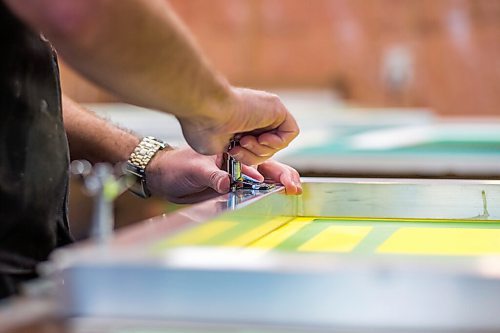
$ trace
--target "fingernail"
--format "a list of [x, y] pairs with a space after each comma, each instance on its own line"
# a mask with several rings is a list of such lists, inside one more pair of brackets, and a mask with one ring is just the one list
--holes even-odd
[[300, 194], [302, 193], [302, 187], [300, 183], [296, 182], [294, 182], [294, 184], [297, 190], [297, 193]]
[[225, 175], [222, 177], [220, 177], [216, 184], [216, 191], [220, 193], [222, 193], [226, 192], [226, 189], [222, 186], [224, 181], [227, 176]]
[[221, 178], [220, 177], [216, 184], [216, 190], [219, 191], [221, 190], [221, 186], [223, 179]]

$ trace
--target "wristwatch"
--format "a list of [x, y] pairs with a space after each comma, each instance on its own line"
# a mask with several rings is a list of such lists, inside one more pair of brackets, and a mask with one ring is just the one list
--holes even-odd
[[151, 136], [148, 136], [143, 138], [131, 154], [127, 162], [126, 172], [135, 177], [136, 179], [129, 189], [132, 192], [143, 198], [147, 198], [151, 196], [151, 194], [146, 185], [146, 174], [145, 170], [148, 164], [158, 151], [162, 150], [170, 146], [164, 142]]

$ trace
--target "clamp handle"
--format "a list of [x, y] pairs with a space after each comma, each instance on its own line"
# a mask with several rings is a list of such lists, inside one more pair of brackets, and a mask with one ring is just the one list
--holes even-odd
[[[230, 186], [232, 193], [239, 189], [262, 190], [268, 190], [274, 188], [276, 184], [263, 183], [256, 180], [242, 173], [241, 163], [227, 153], [224, 153], [225, 165], [225, 171], [229, 172], [230, 180]], [[234, 136], [230, 141], [228, 148], [228, 151], [240, 144], [239, 143], [239, 140]]]

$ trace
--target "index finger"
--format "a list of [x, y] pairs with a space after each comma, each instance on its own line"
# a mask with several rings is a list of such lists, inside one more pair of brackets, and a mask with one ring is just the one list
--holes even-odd
[[280, 150], [287, 147], [293, 139], [297, 137], [300, 131], [296, 121], [293, 116], [288, 112], [285, 119], [276, 129], [263, 133], [258, 136], [258, 143], [262, 145], [267, 146], [276, 150]]

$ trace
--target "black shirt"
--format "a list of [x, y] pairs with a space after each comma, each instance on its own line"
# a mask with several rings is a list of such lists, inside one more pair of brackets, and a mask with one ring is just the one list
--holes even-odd
[[[46, 259], [51, 251], [56, 247], [70, 242], [66, 211], [68, 183], [68, 146], [62, 120], [60, 83], [56, 55], [49, 43], [18, 20], [0, 0], [0, 178], [0, 275], [9, 276], [22, 280], [22, 276], [32, 276], [37, 263]], [[3, 286], [0, 277], [0, 298], [7, 287]]]

